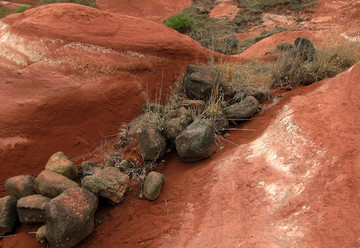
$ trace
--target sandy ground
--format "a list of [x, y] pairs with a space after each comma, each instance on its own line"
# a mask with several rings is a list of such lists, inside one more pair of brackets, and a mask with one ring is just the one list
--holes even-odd
[[[128, 192], [122, 205], [102, 207], [97, 213], [97, 223], [94, 233], [76, 247], [267, 247], [360, 247], [359, 202], [359, 125], [360, 63], [354, 67], [334, 78], [288, 92], [277, 91], [277, 100], [258, 114], [254, 120], [241, 124], [239, 128], [254, 131], [231, 131], [228, 140], [218, 140], [218, 152], [209, 159], [191, 164], [182, 163], [175, 155], [167, 156], [159, 169], [167, 177], [162, 193], [157, 200], [150, 202], [138, 198], [134, 192]], [[190, 62], [206, 60], [206, 52], [196, 43], [151, 21], [83, 8], [75, 8], [71, 5], [64, 5], [61, 9], [49, 7], [1, 19], [1, 44], [3, 53], [1, 63], [1, 92], [3, 120], [0, 124], [1, 140], [0, 158], [2, 171], [0, 183], [1, 187], [9, 176], [25, 173], [35, 175], [41, 170], [51, 150], [64, 150], [74, 157], [83, 154], [81, 149], [95, 145], [98, 135], [93, 132], [112, 134], [118, 124], [135, 116], [139, 108], [134, 103], [141, 99], [147, 80], [157, 81], [164, 74], [168, 85], [176, 74]], [[303, 24], [316, 26], [321, 30], [285, 32], [263, 40], [246, 51], [240, 58], [260, 56], [281, 42], [292, 41], [299, 36], [310, 37], [318, 47], [330, 38], [343, 37], [355, 42], [358, 38], [359, 6], [355, 1], [320, 1], [312, 20]], [[14, 235], [0, 240], [0, 247], [41, 247], [29, 231], [36, 231], [38, 226], [23, 225], [16, 228]], [[80, 57], [91, 62], [80, 68], [73, 68]], [[104, 78], [99, 70], [109, 70], [110, 78]], [[60, 66], [49, 67], [56, 58]], [[102, 59], [91, 60], [89, 52]], [[120, 63], [120, 72], [110, 70]], [[76, 20], [75, 28], [65, 24]], [[10, 42], [14, 34], [18, 43]], [[110, 53], [103, 54], [103, 49], [110, 49]], [[131, 61], [126, 66], [123, 61]], [[164, 70], [157, 69], [160, 64]], [[38, 35], [43, 35], [39, 42]], [[191, 57], [196, 52], [199, 56]]]

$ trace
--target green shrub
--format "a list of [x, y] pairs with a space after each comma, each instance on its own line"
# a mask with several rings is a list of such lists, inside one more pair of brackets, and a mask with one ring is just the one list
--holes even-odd
[[19, 13], [24, 11], [30, 8], [30, 6], [24, 5], [15, 10], [15, 13]]
[[172, 16], [167, 19], [164, 24], [168, 27], [169, 27], [178, 31], [181, 33], [184, 33], [190, 30], [191, 30], [192, 27], [194, 22], [188, 15], [177, 14], [177, 15]]
[[55, 3], [75, 3], [84, 5], [92, 7], [96, 7], [96, 0], [40, 0], [40, 3], [41, 5]]

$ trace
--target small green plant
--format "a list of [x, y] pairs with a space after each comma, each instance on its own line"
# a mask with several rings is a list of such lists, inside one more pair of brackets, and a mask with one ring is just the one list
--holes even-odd
[[19, 13], [24, 11], [30, 8], [30, 6], [24, 5], [15, 10], [15, 13]]
[[6, 9], [0, 8], [0, 18], [5, 17], [7, 15], [11, 14], [11, 11]]
[[172, 16], [167, 19], [164, 24], [168, 27], [169, 27], [178, 31], [181, 33], [184, 33], [190, 31], [193, 25], [194, 21], [188, 15], [178, 14], [173, 16]]
[[40, 5], [55, 3], [75, 3], [84, 5], [92, 7], [96, 7], [96, 0], [40, 0]]

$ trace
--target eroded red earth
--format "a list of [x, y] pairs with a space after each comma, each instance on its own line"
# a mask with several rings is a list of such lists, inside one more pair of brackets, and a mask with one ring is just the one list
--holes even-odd
[[[98, 212], [95, 231], [76, 247], [306, 247], [360, 247], [360, 230], [359, 157], [360, 63], [336, 77], [288, 92], [277, 90], [277, 100], [257, 115], [255, 119], [239, 126], [240, 131], [230, 131], [227, 140], [218, 140], [219, 149], [210, 159], [185, 165], [175, 156], [168, 156], [159, 168], [167, 178], [160, 197], [152, 202], [139, 199], [134, 192], [128, 192], [122, 205], [102, 207]], [[44, 167], [46, 161], [52, 153], [62, 150], [71, 157], [87, 156], [100, 142], [101, 137], [116, 133], [121, 122], [130, 120], [139, 113], [139, 105], [145, 101], [146, 87], [153, 96], [158, 82], [162, 81], [165, 89], [181, 74], [189, 63], [204, 62], [210, 57], [209, 53], [193, 40], [152, 21], [69, 4], [60, 4], [40, 7], [1, 19], [0, 60], [1, 89], [0, 156], [1, 173], [0, 180], [1, 196], [5, 196], [4, 183], [8, 177], [21, 174], [37, 175]], [[359, 5], [353, 1], [320, 1], [311, 19], [301, 25], [314, 27], [310, 30], [287, 31], [262, 40], [237, 57], [243, 58], [260, 57], [280, 43], [293, 41], [298, 36], [309, 37], [318, 47], [342, 36], [353, 42], [359, 42]], [[25, 232], [37, 230], [38, 226], [21, 225], [15, 230], [14, 235], [0, 240], [0, 247], [40, 247], [34, 236]], [[281, 18], [270, 17], [280, 26]]]

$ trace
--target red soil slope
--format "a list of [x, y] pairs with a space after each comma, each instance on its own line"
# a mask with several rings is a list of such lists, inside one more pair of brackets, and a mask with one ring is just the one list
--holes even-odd
[[158, 22], [161, 22], [166, 19], [170, 16], [180, 12], [188, 6], [192, 4], [192, 0], [124, 0], [97, 0], [96, 3], [98, 8], [106, 11], [111, 12], [132, 16], [139, 17]]
[[[359, 247], [360, 213], [357, 207], [360, 203], [359, 186], [360, 171], [358, 167], [360, 150], [359, 125], [360, 63], [336, 77], [285, 93], [270, 107], [261, 112], [255, 119], [238, 127], [255, 131], [230, 131], [229, 141], [218, 141], [219, 149], [210, 159], [185, 165], [175, 156], [166, 158], [165, 183], [160, 197], [152, 202], [138, 199], [133, 192], [128, 192], [121, 206], [103, 208], [96, 214], [102, 224], [96, 226], [94, 233], [82, 242], [77, 247], [228, 247]], [[84, 8], [79, 11], [63, 6], [62, 15], [48, 7], [54, 13], [41, 20], [45, 13], [32, 20], [25, 14], [2, 19], [26, 34], [26, 42], [6, 36], [9, 40], [20, 42], [15, 52], [8, 47], [11, 60], [1, 60], [1, 77], [9, 78], [7, 83], [1, 83], [1, 92], [18, 92], [0, 108], [7, 118], [0, 122], [0, 130], [11, 134], [3, 138], [2, 168], [1, 184], [9, 176], [28, 172], [34, 175], [43, 168], [44, 163], [21, 163], [17, 161], [29, 161], [50, 151], [64, 146], [71, 156], [83, 153], [81, 147], [91, 147], [94, 143], [87, 137], [96, 137], [101, 129], [106, 134], [114, 132], [122, 120], [126, 120], [138, 113], [139, 107], [132, 107], [142, 94], [146, 82], [159, 82], [164, 67], [165, 82], [171, 82], [180, 69], [177, 65], [183, 59], [191, 62], [194, 52], [206, 56], [196, 43], [163, 27], [166, 38], [160, 39], [161, 33], [140, 35], [158, 24], [152, 23], [143, 30], [136, 25], [143, 26], [146, 21]], [[358, 5], [352, 1], [320, 1], [311, 22], [303, 24], [317, 26], [325, 30], [287, 32], [265, 39], [248, 50], [242, 57], [260, 56], [280, 43], [306, 35], [320, 45], [341, 36], [353, 41], [358, 40]], [[36, 231], [38, 226], [21, 225], [13, 236], [0, 240], [0, 247], [42, 247], [28, 231]], [[135, 23], [129, 33], [119, 27], [129, 18]], [[102, 19], [98, 25], [86, 25], [86, 18]], [[42, 40], [31, 44], [33, 32], [42, 34]], [[32, 98], [31, 91], [36, 97], [47, 93], [51, 98]], [[90, 66], [78, 62], [84, 55]], [[112, 51], [103, 56], [101, 46]], [[27, 44], [37, 48], [30, 54]], [[65, 45], [58, 44], [54, 39], [65, 40]], [[121, 66], [119, 71], [113, 69], [118, 62]], [[22, 148], [25, 158], [17, 156]], [[12, 161], [12, 149], [18, 158]], [[24, 109], [11, 114], [11, 109]], [[172, 36], [174, 43], [165, 40]], [[75, 42], [86, 43], [84, 48]], [[5, 91], [6, 87], [12, 87], [13, 91]], [[38, 57], [43, 59], [34, 63]], [[30, 127], [22, 123], [31, 123]]]
[[8, 16], [0, 20], [0, 97], [1, 101], [0, 110], [1, 115], [0, 128], [0, 161], [2, 174], [0, 184], [2, 195], [4, 195], [4, 182], [7, 177], [22, 173], [36, 175], [43, 167], [49, 156], [60, 149], [71, 157], [90, 152], [98, 145], [102, 137], [116, 133], [121, 122], [128, 122], [138, 114], [140, 107], [145, 101], [146, 97], [154, 98], [156, 89], [162, 84], [163, 97], [168, 88], [185, 69], [189, 63], [204, 62], [208, 57], [207, 52], [195, 41], [160, 24], [138, 18], [109, 13], [80, 5], [70, 4], [59, 4], [37, 7], [21, 13]]

